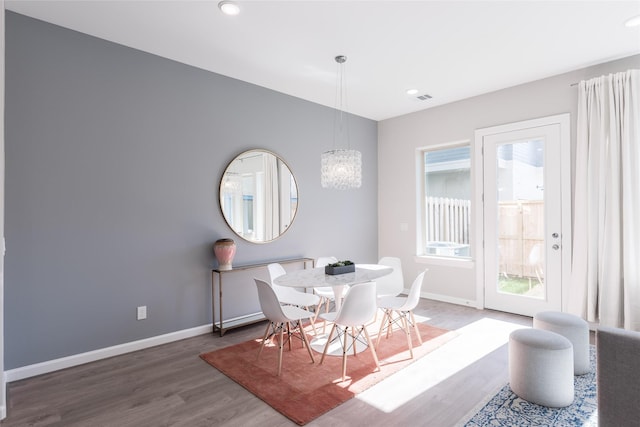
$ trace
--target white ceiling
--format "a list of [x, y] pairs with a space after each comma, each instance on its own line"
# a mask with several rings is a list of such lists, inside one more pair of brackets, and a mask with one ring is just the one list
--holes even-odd
[[[237, 1], [242, 10], [238, 16], [224, 16], [217, 7], [217, 0], [184, 1], [6, 0], [6, 9], [124, 45], [331, 107], [336, 107], [336, 54], [346, 54], [347, 111], [376, 121], [393, 117], [604, 62], [640, 53], [640, 27], [628, 28], [623, 25], [626, 20], [640, 13], [640, 1], [480, 1]], [[404, 93], [410, 87], [434, 99], [421, 101]]]

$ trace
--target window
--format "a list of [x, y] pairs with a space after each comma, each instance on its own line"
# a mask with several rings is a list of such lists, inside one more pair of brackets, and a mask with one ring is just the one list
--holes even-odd
[[243, 235], [248, 236], [253, 235], [254, 225], [254, 204], [253, 195], [249, 195], [243, 194], [243, 223], [244, 227], [243, 231]]
[[466, 144], [434, 149], [429, 149], [422, 151], [423, 190], [422, 199], [419, 205], [423, 207], [421, 214], [422, 230], [418, 239], [420, 243], [419, 254], [429, 256], [465, 258], [470, 257], [470, 249], [469, 243], [471, 215], [471, 160], [470, 145]]

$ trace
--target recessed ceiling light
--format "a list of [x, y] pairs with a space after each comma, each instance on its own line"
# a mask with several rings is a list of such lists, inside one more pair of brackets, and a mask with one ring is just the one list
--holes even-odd
[[225, 14], [228, 15], [235, 15], [239, 14], [240, 10], [239, 6], [234, 2], [233, 1], [223, 0], [225, 1], [220, 1], [218, 4], [219, 9]]
[[407, 90], [406, 91], [407, 95], [414, 95], [418, 93], [418, 90], [416, 89], [409, 89]]
[[640, 26], [640, 15], [631, 18], [625, 22], [625, 26], [628, 27], [633, 27]]

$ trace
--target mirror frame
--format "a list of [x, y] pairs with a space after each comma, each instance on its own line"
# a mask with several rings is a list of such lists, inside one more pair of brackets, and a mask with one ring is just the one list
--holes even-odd
[[225, 214], [224, 210], [222, 197], [223, 193], [223, 186], [225, 183], [225, 178], [231, 166], [237, 161], [253, 153], [260, 154], [267, 154], [272, 156], [284, 165], [288, 170], [295, 186], [297, 199], [299, 199], [299, 187], [298, 182], [291, 168], [283, 158], [277, 154], [269, 150], [257, 148], [243, 151], [235, 156], [230, 162], [228, 162], [219, 180], [218, 197], [218, 203], [221, 215], [227, 225], [236, 236], [248, 242], [256, 244], [264, 244], [273, 242], [281, 237], [290, 229], [296, 218], [299, 209], [297, 204], [289, 223], [285, 230], [280, 232], [277, 236], [269, 240], [254, 240], [242, 235], [237, 232], [229, 222]]

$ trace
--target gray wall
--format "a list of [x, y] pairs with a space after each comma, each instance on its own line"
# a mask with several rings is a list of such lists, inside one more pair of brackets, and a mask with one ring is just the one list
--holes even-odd
[[[471, 98], [441, 106], [379, 122], [379, 159], [384, 159], [379, 166], [379, 249], [381, 254], [397, 254], [402, 260], [405, 277], [414, 277], [425, 268], [430, 268], [422, 291], [431, 297], [462, 304], [475, 305], [476, 299], [484, 297], [476, 294], [476, 273], [474, 264], [454, 264], [428, 260], [421, 262], [416, 262], [416, 225], [417, 221], [415, 157], [417, 148], [468, 140], [473, 146], [475, 130], [510, 123], [565, 113], [571, 114], [571, 129], [572, 153], [575, 153], [575, 137], [578, 88], [572, 84], [582, 80], [640, 67], [640, 54], [629, 57], [609, 62]], [[408, 224], [404, 229], [399, 224]]]
[[[211, 244], [220, 237], [234, 237], [220, 214], [217, 200], [219, 179], [227, 163], [243, 150], [262, 147], [283, 156], [297, 178], [300, 196], [298, 214], [290, 230], [276, 242], [257, 246], [237, 239], [236, 264], [259, 262], [282, 258], [331, 255], [369, 263], [377, 259], [377, 123], [356, 116], [350, 119], [351, 145], [363, 153], [363, 188], [343, 193], [320, 188], [320, 153], [332, 148], [332, 109], [8, 12], [6, 16], [6, 217], [5, 370], [211, 323], [210, 269], [215, 265]], [[148, 320], [135, 321], [137, 305], [148, 305]], [[256, 292], [251, 283], [245, 292]]]

